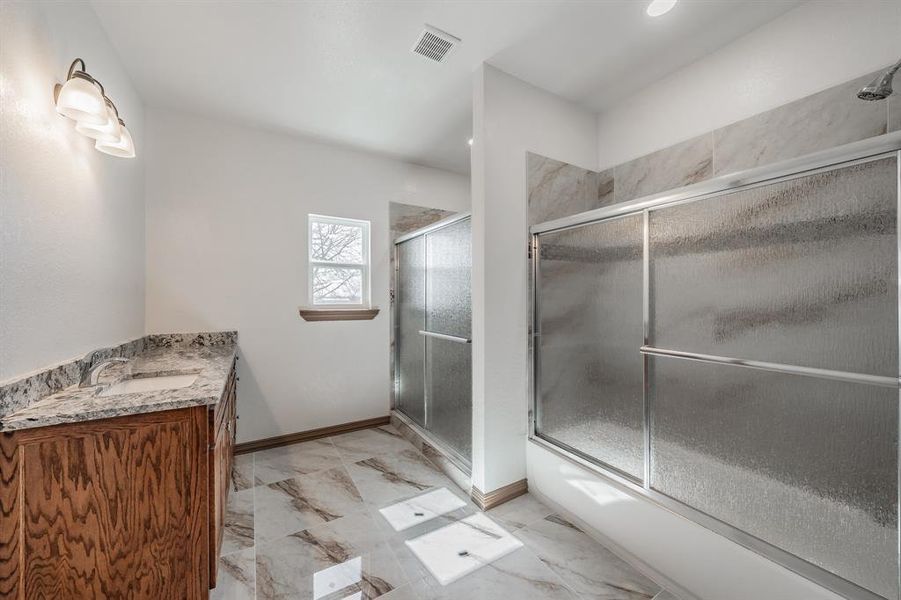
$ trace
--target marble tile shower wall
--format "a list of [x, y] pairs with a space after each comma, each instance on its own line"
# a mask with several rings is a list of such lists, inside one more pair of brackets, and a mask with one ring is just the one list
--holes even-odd
[[529, 225], [582, 212], [613, 203], [613, 170], [595, 172], [528, 152], [527, 158], [529, 217]]
[[857, 91], [874, 77], [872, 73], [680, 143], [599, 172], [587, 170], [535, 154], [528, 153], [528, 213], [530, 225], [700, 182], [713, 177], [776, 162], [895, 131], [901, 130], [901, 96], [881, 102], [865, 102], [856, 98]]

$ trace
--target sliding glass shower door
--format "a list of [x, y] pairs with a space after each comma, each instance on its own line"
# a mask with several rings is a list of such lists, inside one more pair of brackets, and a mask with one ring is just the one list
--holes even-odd
[[396, 246], [396, 266], [397, 270], [395, 300], [395, 370], [395, 407], [421, 426], [425, 427], [425, 339], [419, 332], [425, 329], [426, 309], [426, 283], [425, 272], [426, 266], [425, 237], [417, 237]]
[[899, 165], [895, 151], [660, 205], [637, 203], [638, 209], [556, 228], [537, 226], [534, 303], [536, 437], [594, 463], [650, 498], [855, 598], [899, 598], [898, 473], [899, 400], [898, 235]]
[[542, 401], [538, 407], [538, 429], [543, 436], [582, 454], [592, 457], [637, 480], [643, 479], [644, 449], [643, 362], [637, 350], [643, 343], [642, 282], [643, 220], [641, 214], [546, 234], [541, 237], [540, 286], [536, 291], [541, 313], [539, 344], [540, 376], [537, 383]]
[[464, 216], [442, 222], [419, 233], [409, 234], [397, 242], [396, 347], [396, 408], [435, 437], [438, 441], [467, 467], [471, 460], [471, 233], [469, 216]]

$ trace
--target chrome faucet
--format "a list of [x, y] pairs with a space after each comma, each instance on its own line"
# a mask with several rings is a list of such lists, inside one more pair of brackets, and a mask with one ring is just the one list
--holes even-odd
[[129, 361], [129, 359], [122, 357], [113, 357], [99, 363], [92, 368], [89, 373], [89, 385], [93, 386], [97, 385], [100, 374], [104, 369], [114, 363], [125, 363]]

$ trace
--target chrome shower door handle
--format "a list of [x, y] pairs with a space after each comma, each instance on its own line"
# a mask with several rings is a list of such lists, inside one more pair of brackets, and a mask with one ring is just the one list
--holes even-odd
[[452, 335], [433, 332], [423, 330], [419, 330], [419, 334], [427, 337], [431, 337], [457, 343], [467, 344], [471, 344], [472, 341], [471, 338], [466, 338]]

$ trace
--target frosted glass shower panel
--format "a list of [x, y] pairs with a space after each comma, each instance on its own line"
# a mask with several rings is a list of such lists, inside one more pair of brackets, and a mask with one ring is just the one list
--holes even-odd
[[536, 343], [538, 354], [537, 382], [538, 400], [536, 430], [539, 435], [560, 443], [637, 479], [643, 478], [643, 362], [639, 349], [643, 340], [643, 216], [639, 214], [540, 235], [537, 298], [539, 336]]
[[462, 216], [428, 227], [397, 244], [398, 284], [395, 312], [397, 318], [396, 337], [398, 341], [396, 360], [398, 364], [395, 407], [431, 434], [441, 447], [461, 468], [468, 470], [471, 463], [472, 430], [471, 285], [471, 229], [469, 215]]
[[898, 438], [898, 389], [657, 356], [650, 359], [651, 421], [651, 484], [652, 488], [887, 598], [898, 598], [897, 448]]
[[395, 401], [397, 408], [421, 425], [425, 426], [424, 373], [424, 360], [425, 342], [419, 331], [425, 328], [426, 310], [426, 257], [425, 238], [418, 237], [396, 245], [397, 252], [396, 307], [395, 341], [397, 345], [396, 360], [396, 390]]
[[445, 444], [467, 462], [471, 461], [472, 415], [471, 386], [471, 345], [430, 337], [426, 341], [426, 359], [428, 367], [428, 421], [431, 431]]
[[426, 235], [428, 256], [427, 303], [428, 308], [426, 327], [428, 331], [469, 338], [471, 326], [471, 227], [470, 220], [466, 219], [447, 226]]
[[650, 212], [651, 346], [690, 352], [888, 376], [898, 376], [898, 252], [896, 240], [898, 171], [895, 157], [879, 159], [723, 194], [719, 196]]

